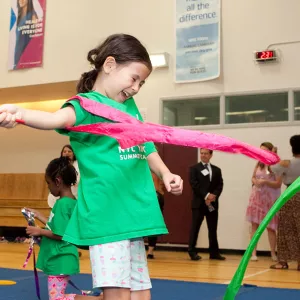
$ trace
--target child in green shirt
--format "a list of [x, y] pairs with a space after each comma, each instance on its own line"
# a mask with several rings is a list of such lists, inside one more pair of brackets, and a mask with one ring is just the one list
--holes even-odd
[[[108, 123], [114, 122], [98, 116], [86, 110], [76, 98], [64, 104], [59, 111], [53, 113], [24, 109], [10, 104], [0, 106], [0, 127], [10, 128], [16, 126], [16, 119], [21, 120], [25, 125], [42, 130], [58, 129], [59, 133], [68, 135], [78, 161], [81, 179], [78, 191], [78, 201], [65, 232], [63, 239], [76, 245], [89, 246], [94, 287], [103, 287], [105, 300], [150, 299], [151, 284], [148, 269], [143, 236], [168, 234], [158, 202], [150, 170], [163, 180], [167, 192], [177, 195], [182, 194], [183, 183], [181, 177], [171, 173], [158, 154], [153, 143], [147, 143], [126, 149], [121, 149], [116, 139], [106, 136], [68, 131], [64, 128], [85, 124]], [[110, 35], [102, 44], [88, 52], [88, 60], [92, 67], [90, 71], [83, 73], [77, 87], [77, 91], [81, 97], [88, 98], [93, 102], [107, 105], [130, 115], [143, 121], [133, 98], [139, 91], [152, 71], [152, 64], [147, 50], [135, 37], [125, 34]]]
[[54, 196], [59, 197], [53, 207], [48, 220], [39, 212], [32, 209], [28, 209], [34, 213], [36, 218], [46, 225], [46, 229], [30, 226], [27, 227], [26, 232], [31, 236], [42, 236], [39, 255], [37, 262], [37, 268], [42, 270], [48, 277], [48, 284], [49, 300], [55, 300], [59, 299], [63, 300], [84, 299], [101, 299], [98, 297], [89, 297], [72, 294], [65, 294], [65, 290], [68, 284], [69, 276], [79, 273], [79, 259], [77, 247], [61, 239], [64, 233], [74, 209], [76, 205], [76, 200], [71, 191], [71, 186], [75, 184], [77, 176], [75, 168], [70, 163], [68, 157], [63, 157], [52, 160], [49, 164], [46, 170], [45, 178], [50, 191]]

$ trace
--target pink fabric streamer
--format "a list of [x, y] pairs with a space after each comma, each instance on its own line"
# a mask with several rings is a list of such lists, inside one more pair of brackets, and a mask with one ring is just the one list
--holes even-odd
[[69, 127], [65, 128], [70, 131], [82, 132], [113, 137], [119, 142], [121, 148], [125, 149], [147, 142], [153, 142], [170, 144], [190, 147], [205, 148], [230, 153], [240, 153], [257, 160], [268, 165], [272, 165], [278, 163], [280, 159], [277, 154], [247, 144], [228, 137], [211, 133], [207, 133], [191, 130], [187, 130], [146, 122], [142, 122], [127, 114], [116, 109], [101, 103], [85, 98], [79, 96], [75, 96], [69, 100], [79, 100], [81, 106], [87, 111], [93, 114], [108, 119], [117, 123], [101, 123]]
[[33, 252], [33, 243], [31, 243], [28, 251], [26, 259], [23, 265], [23, 268], [27, 268], [26, 267]]

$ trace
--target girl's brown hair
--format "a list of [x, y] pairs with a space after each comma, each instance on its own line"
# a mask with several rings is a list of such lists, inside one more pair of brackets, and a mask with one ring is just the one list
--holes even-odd
[[82, 74], [77, 86], [77, 93], [84, 93], [88, 92], [92, 90], [98, 75], [101, 70], [104, 63], [107, 57], [112, 56], [115, 60], [117, 64], [126, 64], [132, 62], [139, 62], [145, 64], [150, 71], [152, 71], [152, 66], [151, 62], [150, 57], [146, 49], [139, 40], [134, 37], [130, 35], [124, 34], [115, 34], [110, 36], [101, 44], [96, 48], [90, 50], [87, 56], [87, 60], [89, 61], [93, 68], [91, 71]]

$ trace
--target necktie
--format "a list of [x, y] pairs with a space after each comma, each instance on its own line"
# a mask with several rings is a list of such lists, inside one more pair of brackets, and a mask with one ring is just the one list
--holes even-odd
[[209, 177], [210, 182], [211, 180], [211, 176], [210, 171], [208, 167], [208, 164], [204, 164], [204, 169], [206, 169], [208, 171], [209, 175], [208, 174]]

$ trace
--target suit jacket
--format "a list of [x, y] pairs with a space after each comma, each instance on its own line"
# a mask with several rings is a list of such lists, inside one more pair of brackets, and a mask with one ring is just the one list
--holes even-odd
[[218, 209], [218, 199], [222, 192], [223, 188], [223, 180], [222, 176], [221, 169], [214, 165], [210, 164], [212, 171], [212, 177], [210, 182], [210, 175], [203, 176], [202, 172], [205, 168], [201, 162], [190, 168], [190, 175], [189, 180], [193, 191], [192, 208], [202, 208], [205, 203], [205, 198], [208, 193], [212, 193], [212, 194], [216, 195], [216, 201], [211, 204], [216, 208], [214, 209]]

